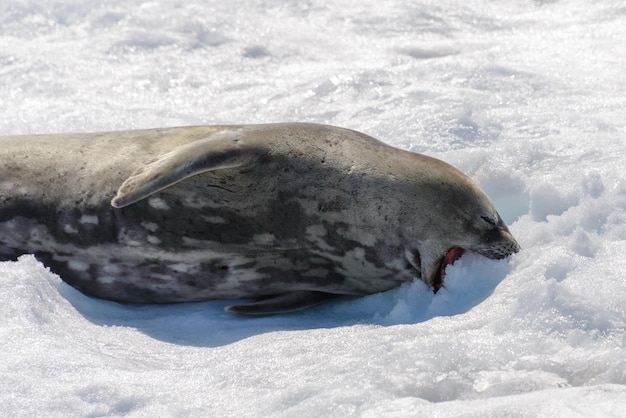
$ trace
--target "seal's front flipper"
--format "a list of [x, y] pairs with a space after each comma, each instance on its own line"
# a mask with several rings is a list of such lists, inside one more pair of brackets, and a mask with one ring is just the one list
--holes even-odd
[[336, 298], [341, 295], [315, 291], [297, 291], [267, 298], [249, 304], [237, 305], [233, 305], [226, 307], [226, 311], [233, 313], [244, 315], [267, 315], [293, 312], [309, 308]]
[[119, 188], [116, 195], [111, 202], [112, 207], [121, 208], [127, 206], [190, 177], [204, 172], [245, 166], [252, 161], [254, 153], [244, 150], [239, 142], [242, 137], [241, 128], [233, 128], [212, 134], [206, 138], [178, 147], [141, 167], [131, 174]]

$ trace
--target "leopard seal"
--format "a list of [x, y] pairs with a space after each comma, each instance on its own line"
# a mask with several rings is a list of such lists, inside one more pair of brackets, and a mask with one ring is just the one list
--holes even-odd
[[228, 311], [249, 315], [282, 313], [306, 308], [341, 295], [364, 295], [385, 291], [418, 277], [437, 290], [442, 284], [443, 269], [467, 250], [494, 259], [502, 259], [520, 248], [488, 197], [470, 178], [443, 161], [392, 147], [363, 133], [337, 127], [303, 123], [278, 124], [189, 127], [83, 134], [15, 136], [0, 137], [0, 260], [12, 260], [24, 253], [33, 254], [66, 282], [85, 294], [114, 301], [133, 303], [163, 303], [252, 298], [257, 301], [229, 306]]

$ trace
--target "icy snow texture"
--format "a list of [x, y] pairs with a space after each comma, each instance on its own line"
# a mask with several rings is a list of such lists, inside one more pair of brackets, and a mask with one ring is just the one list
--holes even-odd
[[0, 416], [392, 416], [620, 416], [626, 408], [626, 178], [626, 53], [626, 9], [621, 1], [415, 1], [186, 1], [4, 0], [0, 6], [0, 135], [125, 129], [197, 124], [303, 121], [329, 123], [363, 131], [397, 146], [442, 158], [468, 173], [489, 193], [524, 249], [509, 261], [492, 261], [468, 254], [448, 270], [447, 287], [434, 296], [420, 281], [383, 294], [341, 301], [293, 315], [256, 319], [238, 318], [222, 312], [226, 301], [170, 306], [126, 306], [87, 298], [60, 281], [30, 256], [0, 264]]

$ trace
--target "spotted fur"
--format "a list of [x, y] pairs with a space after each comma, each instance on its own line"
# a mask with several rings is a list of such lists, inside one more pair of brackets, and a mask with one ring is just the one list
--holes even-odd
[[397, 149], [358, 132], [324, 125], [294, 123], [238, 126], [209, 126], [88, 134], [0, 137], [0, 259], [7, 260], [31, 252], [71, 285], [89, 295], [122, 302], [143, 303], [167, 303], [229, 298], [263, 298], [254, 304], [231, 307], [230, 311], [248, 314], [285, 312], [308, 307], [339, 295], [363, 295], [388, 290], [417, 277], [434, 286], [443, 257], [450, 249], [458, 247], [492, 258], [504, 258], [520, 249], [486, 195], [473, 181], [446, 163], [426, 156]]

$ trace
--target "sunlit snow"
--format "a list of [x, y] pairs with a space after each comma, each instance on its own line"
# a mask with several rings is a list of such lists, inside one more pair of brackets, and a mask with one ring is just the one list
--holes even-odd
[[269, 1], [3, 0], [0, 6], [0, 135], [115, 130], [187, 125], [303, 121], [333, 124], [362, 131], [399, 147], [441, 158], [466, 172], [488, 192], [523, 249], [509, 260], [495, 261], [468, 254], [448, 269], [445, 288], [435, 295], [420, 281], [370, 297], [345, 299], [295, 314], [262, 318], [243, 318], [224, 313], [225, 301], [169, 306], [128, 306], [89, 298], [75, 291], [28, 254], [17, 261], [0, 263], [0, 417], [58, 416], [361, 416], [365, 417], [450, 416], [623, 416], [626, 406], [626, 29], [626, 9], [622, 1], [344, 1]]

